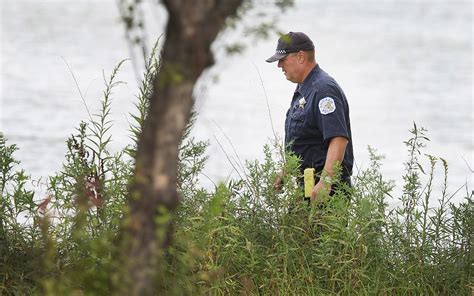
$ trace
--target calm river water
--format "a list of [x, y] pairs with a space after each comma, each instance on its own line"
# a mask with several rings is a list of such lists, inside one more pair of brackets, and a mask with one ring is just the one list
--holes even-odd
[[[399, 189], [407, 150], [403, 142], [411, 136], [408, 131], [415, 123], [428, 129], [428, 136], [431, 140], [424, 152], [445, 158], [449, 163], [450, 192], [467, 183], [472, 191], [474, 162], [472, 36], [473, 14], [471, 1], [323, 1], [297, 0], [294, 8], [278, 17], [282, 31], [304, 31], [315, 41], [319, 64], [338, 81], [345, 91], [350, 103], [356, 165], [359, 170], [368, 166], [367, 145], [385, 155], [383, 170], [387, 178], [395, 180]], [[87, 113], [67, 65], [72, 69], [90, 110], [96, 111], [103, 87], [102, 69], [107, 77], [116, 63], [130, 56], [114, 1], [33, 1], [1, 0], [1, 15], [0, 129], [10, 140], [21, 148], [16, 155], [22, 162], [21, 166], [37, 180], [60, 169], [66, 149], [65, 140], [75, 129], [81, 119], [87, 119]], [[211, 69], [197, 92], [196, 110], [200, 113], [193, 134], [199, 139], [210, 139], [209, 160], [205, 173], [214, 183], [236, 175], [220, 145], [233, 159], [235, 150], [241, 160], [263, 159], [262, 147], [273, 136], [272, 123], [276, 133], [282, 136], [284, 117], [295, 86], [286, 81], [280, 70], [264, 61], [275, 50], [276, 38], [260, 42], [246, 41], [251, 45], [243, 54], [218, 59], [217, 65]], [[137, 89], [132, 63], [127, 62], [118, 77], [127, 83], [116, 87], [113, 104], [114, 134], [113, 148], [117, 149], [128, 143], [128, 119]], [[161, 34], [166, 16], [162, 10], [148, 9], [149, 40]], [[229, 33], [220, 42], [236, 37], [238, 33]], [[435, 187], [441, 187], [441, 178], [437, 178]], [[262, 7], [271, 1], [257, 1]]]

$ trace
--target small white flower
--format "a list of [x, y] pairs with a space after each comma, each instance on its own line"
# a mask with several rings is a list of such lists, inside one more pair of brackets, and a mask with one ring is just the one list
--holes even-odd
[[304, 108], [304, 106], [306, 102], [305, 98], [304, 97], [300, 99], [299, 102], [299, 106], [300, 108]]

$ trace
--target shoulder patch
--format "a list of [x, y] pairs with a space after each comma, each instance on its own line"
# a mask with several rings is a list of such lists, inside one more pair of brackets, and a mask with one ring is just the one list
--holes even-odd
[[334, 101], [335, 100], [330, 97], [325, 97], [319, 101], [319, 107], [320, 113], [324, 115], [329, 114], [335, 111], [336, 110], [336, 106]]

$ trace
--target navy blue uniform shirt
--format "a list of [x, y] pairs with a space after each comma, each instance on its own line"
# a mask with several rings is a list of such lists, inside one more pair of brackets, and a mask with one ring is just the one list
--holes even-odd
[[301, 167], [301, 171], [308, 167], [315, 168], [317, 172], [321, 172], [324, 166], [330, 139], [339, 136], [345, 137], [349, 140], [342, 164], [343, 170], [342, 174], [344, 178], [352, 175], [353, 159], [353, 152], [348, 103], [344, 94], [337, 82], [317, 65], [316, 65], [301, 84], [297, 86], [289, 109], [286, 115], [285, 128], [285, 146], [302, 159]]

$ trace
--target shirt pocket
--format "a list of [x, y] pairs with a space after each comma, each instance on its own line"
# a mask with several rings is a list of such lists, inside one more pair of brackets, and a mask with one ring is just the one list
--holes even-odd
[[304, 109], [299, 107], [298, 107], [294, 110], [292, 110], [291, 114], [291, 118], [290, 131], [291, 133], [294, 137], [299, 136], [303, 133], [305, 123], [306, 119], [306, 114]]

